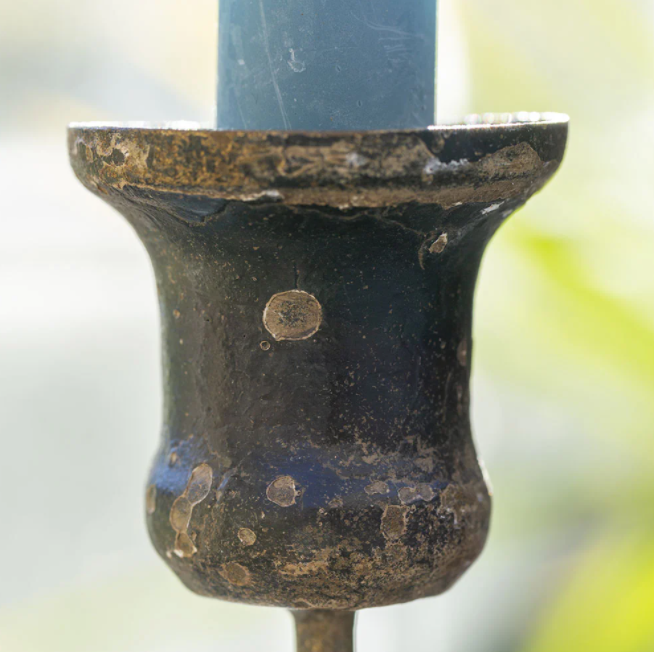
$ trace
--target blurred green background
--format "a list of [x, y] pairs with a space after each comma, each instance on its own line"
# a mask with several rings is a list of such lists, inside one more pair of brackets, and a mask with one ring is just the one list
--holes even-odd
[[[499, 232], [484, 261], [477, 300], [473, 417], [477, 442], [494, 484], [495, 512], [488, 549], [450, 594], [410, 605], [365, 612], [360, 617], [359, 652], [654, 652], [654, 90], [654, 4], [649, 0], [442, 0], [439, 87], [439, 119], [449, 122], [469, 112], [536, 110], [568, 111], [573, 121], [567, 159], [555, 180]], [[213, 602], [188, 594], [150, 549], [142, 517], [142, 487], [158, 438], [160, 400], [157, 308], [152, 275], [144, 250], [121, 218], [82, 189], [68, 169], [64, 124], [72, 120], [212, 120], [215, 69], [216, 0], [112, 0], [0, 0], [0, 493], [0, 652], [158, 652], [177, 651], [290, 652], [292, 645], [291, 621], [284, 612]]]

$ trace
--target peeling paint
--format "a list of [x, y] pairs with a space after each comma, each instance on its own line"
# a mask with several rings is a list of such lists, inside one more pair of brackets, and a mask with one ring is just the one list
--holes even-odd
[[389, 494], [389, 487], [387, 483], [382, 481], [375, 481], [365, 487], [365, 492], [370, 495], [381, 494]]
[[430, 254], [438, 254], [442, 253], [445, 249], [448, 243], [448, 237], [447, 233], [442, 233], [434, 243], [430, 246], [429, 251]]
[[220, 573], [229, 583], [240, 587], [248, 585], [251, 583], [251, 575], [248, 569], [239, 563], [234, 562], [230, 562], [222, 566]]
[[211, 467], [205, 463], [196, 467], [193, 471], [183, 494], [176, 499], [172, 506], [169, 518], [171, 526], [177, 533], [174, 552], [179, 558], [187, 558], [193, 556], [197, 551], [195, 544], [188, 534], [188, 530], [194, 507], [202, 502], [210, 493], [213, 480], [213, 473]]
[[289, 507], [295, 504], [297, 494], [295, 482], [293, 478], [289, 476], [280, 476], [269, 485], [266, 492], [267, 498], [274, 503], [281, 507]]
[[436, 494], [429, 484], [422, 483], [414, 487], [404, 487], [398, 492], [400, 499], [403, 504], [407, 505], [422, 501], [427, 502], [433, 500]]
[[251, 529], [247, 528], [241, 528], [238, 532], [238, 537], [242, 544], [248, 547], [253, 545], [256, 543], [257, 537], [255, 533]]
[[322, 323], [322, 307], [314, 296], [306, 292], [298, 290], [292, 290], [276, 294], [268, 301], [263, 316], [263, 324], [276, 341], [297, 341], [309, 339], [317, 333]]

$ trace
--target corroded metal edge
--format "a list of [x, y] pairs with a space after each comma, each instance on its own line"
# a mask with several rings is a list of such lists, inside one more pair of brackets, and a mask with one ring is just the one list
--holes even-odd
[[190, 128], [97, 125], [72, 124], [68, 132], [71, 162], [76, 175], [87, 188], [100, 195], [127, 187], [246, 202], [261, 201], [340, 208], [392, 206], [413, 202], [435, 204], [448, 208], [462, 203], [504, 201], [517, 198], [527, 199], [552, 176], [562, 161], [567, 137], [568, 117], [556, 114], [536, 114], [531, 122], [438, 126], [423, 130], [343, 132], [220, 131]]

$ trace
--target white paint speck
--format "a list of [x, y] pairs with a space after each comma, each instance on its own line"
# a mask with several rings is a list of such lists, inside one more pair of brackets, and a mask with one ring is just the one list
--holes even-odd
[[346, 155], [346, 160], [349, 166], [356, 168], [362, 167], [368, 163], [369, 159], [362, 155], [356, 152], [352, 152]]
[[241, 196], [240, 199], [246, 202], [252, 202], [264, 200], [279, 201], [283, 200], [283, 195], [277, 190], [268, 190], [263, 192], [247, 195]]
[[502, 203], [496, 203], [482, 210], [482, 214], [486, 215], [499, 209], [502, 205]]
[[442, 171], [453, 171], [461, 167], [467, 166], [470, 162], [466, 159], [457, 160], [446, 163], [441, 162], [439, 158], [433, 157], [427, 162], [423, 169], [424, 174], [429, 175], [433, 175], [437, 172]]

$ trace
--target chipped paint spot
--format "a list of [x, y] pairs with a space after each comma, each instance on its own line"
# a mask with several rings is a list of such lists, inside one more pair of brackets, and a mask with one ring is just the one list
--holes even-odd
[[255, 544], [257, 537], [255, 533], [251, 529], [247, 528], [241, 528], [238, 532], [238, 537], [242, 544], [249, 547]]
[[433, 157], [428, 160], [423, 169], [423, 173], [428, 176], [432, 176], [441, 171], [453, 171], [469, 165], [469, 160], [464, 158], [445, 163], [443, 163], [438, 157]]
[[401, 538], [406, 530], [406, 518], [408, 507], [393, 505], [388, 505], [384, 511], [381, 520], [381, 531], [385, 538], [390, 541], [395, 541]]
[[267, 498], [272, 502], [282, 507], [289, 507], [295, 504], [297, 494], [295, 482], [293, 478], [289, 476], [280, 476], [269, 485], [266, 492]]
[[251, 576], [249, 570], [245, 567], [235, 562], [230, 562], [224, 565], [223, 565], [220, 571], [220, 575], [230, 583], [236, 586], [245, 586], [251, 583]]
[[276, 294], [270, 299], [264, 311], [263, 322], [266, 329], [277, 341], [296, 341], [309, 339], [318, 331], [322, 322], [322, 307], [314, 296], [306, 292], [298, 290], [293, 290]]
[[448, 243], [448, 237], [447, 233], [442, 233], [434, 243], [430, 246], [429, 251], [430, 254], [439, 254], [443, 252], [446, 247]]
[[368, 158], [356, 152], [352, 152], [346, 155], [345, 159], [348, 165], [354, 168], [359, 168], [364, 166], [370, 162]]
[[146, 493], [146, 508], [147, 514], [152, 515], [156, 510], [156, 500], [157, 490], [156, 485], [152, 484], [153, 485], [148, 486]]
[[403, 504], [412, 504], [421, 501], [428, 502], [434, 499], [436, 494], [429, 484], [419, 484], [415, 487], [405, 487], [399, 490], [399, 495], [400, 499]]
[[369, 485], [365, 487], [365, 492], [370, 495], [381, 494], [389, 494], [389, 487], [386, 482], [380, 481], [374, 481]]
[[193, 556], [197, 551], [195, 544], [188, 534], [188, 529], [194, 507], [202, 502], [210, 493], [213, 480], [213, 471], [207, 463], [198, 466], [193, 471], [183, 494], [178, 497], [173, 504], [169, 518], [170, 524], [177, 533], [174, 552], [179, 558], [187, 558]]
[[277, 190], [267, 190], [262, 192], [245, 195], [241, 197], [241, 200], [245, 202], [263, 202], [268, 201], [279, 202], [283, 200], [283, 195]]
[[461, 366], [466, 367], [468, 362], [468, 346], [467, 339], [463, 339], [460, 343], [457, 349], [457, 360]]

